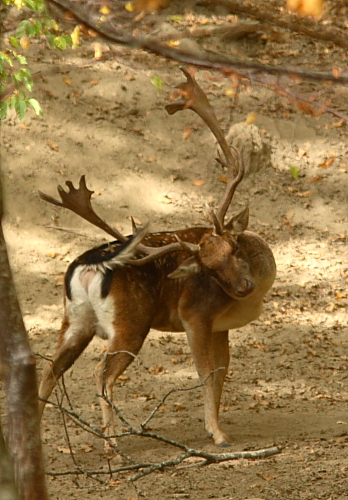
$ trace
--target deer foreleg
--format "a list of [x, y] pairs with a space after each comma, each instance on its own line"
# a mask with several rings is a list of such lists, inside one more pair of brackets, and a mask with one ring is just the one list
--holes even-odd
[[[224, 432], [220, 428], [218, 419], [219, 409], [219, 405], [223, 382], [227, 367], [221, 367], [220, 364], [224, 356], [221, 355], [222, 350], [215, 348], [216, 340], [214, 342], [212, 336], [216, 335], [211, 332], [210, 324], [209, 327], [206, 322], [190, 319], [190, 323], [186, 322], [185, 324], [188, 340], [194, 359], [197, 371], [201, 381], [205, 384], [203, 386], [205, 417], [205, 427], [215, 444], [221, 446], [228, 446], [228, 438]], [[226, 343], [226, 332], [222, 332], [218, 336], [223, 340], [224, 346]], [[219, 370], [215, 373], [216, 368], [223, 368], [223, 370]], [[216, 361], [219, 366], [215, 365]]]
[[214, 393], [215, 403], [219, 412], [220, 403], [221, 397], [224, 381], [228, 371], [229, 363], [229, 346], [228, 331], [224, 331], [222, 332], [216, 332], [212, 334], [212, 345], [214, 360]]

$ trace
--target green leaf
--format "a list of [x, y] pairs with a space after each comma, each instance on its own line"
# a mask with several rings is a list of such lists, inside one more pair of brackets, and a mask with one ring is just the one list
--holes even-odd
[[50, 46], [53, 47], [54, 47], [54, 38], [52, 34], [48, 32], [46, 34], [47, 40]]
[[17, 93], [18, 99], [27, 101], [27, 97], [25, 92], [22, 90], [18, 90]]
[[17, 97], [13, 95], [8, 98], [8, 105], [10, 109], [13, 109], [17, 100]]
[[162, 78], [157, 75], [154, 75], [150, 80], [153, 85], [155, 86], [158, 91], [159, 92], [163, 92], [163, 86], [164, 82]]
[[67, 47], [67, 43], [64, 37], [63, 36], [59, 36], [54, 38], [54, 46], [60, 50], [65, 50]]
[[[53, 28], [53, 21], [51, 18], [47, 17], [41, 17], [41, 21], [42, 21], [45, 28], [49, 29]], [[54, 22], [56, 25], [57, 23], [54, 20]]]
[[3, 101], [1, 102], [0, 103], [0, 119], [5, 119], [7, 115], [7, 109], [8, 107], [7, 102]]
[[27, 101], [33, 108], [36, 114], [38, 115], [42, 115], [43, 113], [41, 106], [37, 100], [33, 98], [29, 98]]
[[9, 66], [13, 67], [13, 63], [11, 57], [7, 54], [3, 52], [0, 52], [0, 60], [7, 62], [8, 65], [9, 63]]
[[25, 5], [30, 9], [36, 11], [38, 7], [37, 4], [38, 3], [34, 0], [23, 0], [25, 1]]
[[26, 68], [21, 68], [19, 72], [23, 78], [25, 78], [29, 80], [32, 80], [32, 75], [30, 70]]
[[296, 179], [298, 178], [300, 170], [298, 167], [290, 165], [290, 167], [289, 167], [293, 178]]
[[25, 116], [27, 108], [27, 105], [25, 101], [23, 100], [19, 100], [19, 98], [15, 104], [15, 110], [20, 119], [23, 120]]
[[69, 35], [63, 35], [63, 37], [65, 40], [67, 44], [67, 45], [72, 46], [73, 42], [71, 36]]
[[167, 16], [167, 20], [169, 21], [178, 22], [178, 23], [183, 22], [184, 18], [183, 16], [179, 15], [169, 15], [171, 16]]
[[28, 37], [32, 37], [36, 35], [36, 27], [34, 23], [32, 22], [28, 22], [26, 26], [25, 33], [26, 33]]
[[29, 80], [24, 79], [23, 82], [23, 83], [28, 91], [31, 92], [32, 92], [33, 88], [33, 82]]
[[20, 85], [20, 83], [22, 80], [22, 78], [20, 74], [18, 73], [14, 73], [16, 74], [12, 74], [11, 76], [13, 83], [16, 88]]
[[24, 0], [25, 5], [30, 9], [36, 12], [42, 12], [46, 9], [45, 4], [42, 0]]
[[19, 63], [23, 65], [27, 65], [28, 64], [27, 62], [27, 58], [24, 56], [20, 54], [15, 54], [15, 56]]
[[18, 39], [14, 36], [9, 36], [9, 40], [11, 44], [14, 48], [18, 49], [20, 46]]
[[30, 22], [26, 20], [24, 20], [20, 22], [17, 28], [16, 33], [17, 38], [21, 38], [26, 31], [27, 24]]
[[42, 24], [40, 20], [37, 19], [31, 20], [35, 30], [35, 35], [38, 36], [41, 34], [42, 30]]
[[59, 31], [59, 27], [57, 22], [55, 20], [51, 19], [51, 28], [55, 31]]

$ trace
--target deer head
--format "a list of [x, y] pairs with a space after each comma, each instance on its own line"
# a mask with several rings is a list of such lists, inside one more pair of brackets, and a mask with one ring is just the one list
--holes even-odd
[[173, 272], [168, 277], [172, 279], [186, 279], [199, 273], [203, 270], [208, 272], [209, 274], [230, 297], [240, 299], [250, 294], [254, 289], [254, 281], [251, 275], [247, 256], [238, 243], [238, 236], [242, 234], [247, 227], [248, 223], [248, 209], [246, 208], [231, 220], [219, 235], [214, 231], [209, 234], [204, 235], [198, 245], [188, 245], [183, 242], [181, 242], [183, 248], [191, 253], [191, 256], [187, 259]]

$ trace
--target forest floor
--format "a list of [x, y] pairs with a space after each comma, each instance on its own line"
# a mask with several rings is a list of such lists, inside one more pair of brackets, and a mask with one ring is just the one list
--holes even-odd
[[[258, 233], [271, 245], [277, 264], [277, 280], [266, 298], [264, 315], [245, 328], [230, 332], [231, 365], [224, 389], [221, 413], [222, 428], [232, 437], [231, 449], [217, 449], [204, 432], [202, 389], [174, 392], [151, 420], [151, 431], [194, 448], [216, 453], [258, 449], [276, 445], [283, 448], [280, 454], [264, 460], [243, 459], [200, 467], [195, 458], [131, 482], [132, 472], [98, 476], [102, 483], [83, 475], [46, 476], [51, 499], [188, 499], [348, 500], [348, 330], [347, 326], [348, 156], [347, 124], [332, 112], [309, 116], [264, 84], [242, 85], [235, 100], [231, 80], [207, 71], [198, 71], [195, 76], [214, 106], [225, 132], [236, 122], [255, 137], [253, 146], [263, 145], [257, 172], [251, 172], [238, 188], [231, 213], [249, 204], [251, 214], [250, 229]], [[94, 204], [98, 213], [124, 233], [131, 232], [130, 215], [139, 223], [150, 221], [153, 232], [210, 224], [207, 206], [217, 205], [224, 189], [221, 167], [214, 161], [217, 150], [210, 132], [194, 113], [183, 112], [169, 117], [164, 109], [176, 85], [184, 80], [179, 65], [145, 53], [100, 42], [103, 56], [99, 62], [94, 59], [94, 39], [85, 37], [79, 49], [56, 55], [41, 42], [33, 43], [29, 50], [31, 68], [47, 73], [37, 82], [36, 91], [45, 113], [41, 118], [29, 113], [22, 123], [11, 113], [2, 126], [2, 174], [6, 197], [7, 214], [4, 227], [16, 286], [33, 350], [38, 354], [39, 378], [43, 364], [41, 356], [52, 356], [62, 316], [62, 283], [67, 264], [84, 251], [107, 240], [106, 235], [70, 213], [49, 206], [38, 198], [38, 189], [56, 197], [56, 186], [86, 174], [88, 188], [95, 190]], [[184, 334], [150, 332], [139, 357], [115, 385], [117, 401], [125, 417], [137, 428], [170, 390], [195, 386], [198, 379]], [[223, 47], [228, 54], [278, 65], [347, 67], [347, 51], [328, 44], [276, 29], [227, 42], [217, 38], [203, 41], [210, 49], [219, 50]], [[65, 386], [75, 409], [86, 421], [100, 428], [101, 418], [93, 372], [106, 347], [104, 341], [95, 339], [66, 375]], [[47, 472], [75, 470], [59, 410], [48, 405], [43, 416], [42, 434]], [[101, 440], [68, 421], [67, 428], [76, 462], [83, 471], [109, 470]], [[173, 2], [169, 8], [140, 22], [138, 28], [161, 32], [179, 27], [166, 16], [181, 13], [187, 23], [220, 23], [236, 18], [198, 6], [192, 15]], [[167, 461], [176, 457], [182, 452], [159, 441], [133, 436], [120, 439], [121, 450], [139, 463]], [[320, 94], [321, 102], [347, 114], [348, 88], [287, 80], [291, 92], [311, 98]], [[155, 75], [164, 81], [162, 93], [150, 81]]]

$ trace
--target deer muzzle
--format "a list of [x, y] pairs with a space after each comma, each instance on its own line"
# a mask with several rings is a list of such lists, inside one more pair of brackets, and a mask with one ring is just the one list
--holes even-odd
[[239, 284], [237, 287], [235, 287], [233, 291], [235, 295], [239, 298], [243, 298], [249, 295], [254, 291], [255, 285], [254, 281], [250, 279], [246, 278], [244, 278]]

